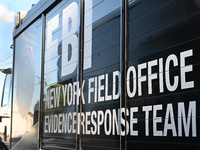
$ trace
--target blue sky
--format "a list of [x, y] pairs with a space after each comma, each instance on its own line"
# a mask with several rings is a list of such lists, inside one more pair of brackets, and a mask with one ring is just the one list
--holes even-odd
[[[32, 8], [32, 4], [36, 4], [39, 0], [1, 0], [0, 3], [0, 69], [7, 68], [11, 68], [12, 66], [12, 56], [13, 50], [9, 48], [12, 44], [12, 33], [14, 26], [14, 16], [17, 12], [22, 11], [27, 11]], [[4, 74], [0, 72], [0, 98], [1, 100], [2, 92], [2, 91], [4, 80], [5, 75]]]

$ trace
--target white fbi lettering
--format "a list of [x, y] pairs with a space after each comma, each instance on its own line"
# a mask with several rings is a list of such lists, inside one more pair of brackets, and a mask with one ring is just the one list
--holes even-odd
[[[59, 40], [58, 37], [54, 37], [54, 32], [61, 26], [59, 23], [59, 19], [62, 19], [62, 24], [60, 37], [62, 37], [62, 46], [61, 67], [61, 77], [72, 74], [76, 69], [78, 62], [78, 43], [79, 38], [78, 37], [79, 33], [78, 29], [79, 19], [80, 19], [78, 14], [79, 10], [77, 2], [73, 2], [70, 4], [62, 10], [62, 15], [57, 14], [51, 19], [47, 22], [47, 28], [46, 49], [46, 60], [47, 62], [45, 63], [46, 67], [46, 81], [47, 81], [51, 80], [52, 62], [52, 60], [58, 52], [58, 44]], [[84, 41], [84, 69], [89, 69], [92, 65], [92, 32], [92, 0], [88, 0], [85, 4], [85, 25], [84, 23], [85, 32], [87, 32], [87, 36], [85, 36]]]

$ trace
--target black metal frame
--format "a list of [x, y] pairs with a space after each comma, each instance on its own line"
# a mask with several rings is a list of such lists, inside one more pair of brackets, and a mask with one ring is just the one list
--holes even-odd
[[42, 50], [41, 54], [42, 52], [41, 57], [41, 84], [40, 99], [39, 119], [38, 118], [39, 122], [39, 134], [38, 132], [39, 138], [39, 149], [42, 149], [42, 141], [43, 125], [43, 114], [42, 116], [43, 108], [43, 103], [44, 87], [44, 82], [45, 84], [44, 77], [44, 61], [45, 45], [45, 33], [46, 21], [46, 17], [43, 13], [42, 18], [42, 45], [41, 50]]
[[[83, 65], [84, 49], [84, 22], [85, 0], [80, 0], [80, 18], [79, 22], [80, 20], [79, 29], [79, 45], [78, 62], [77, 77], [77, 81], [79, 81], [79, 87], [77, 87], [81, 90], [80, 91], [82, 90], [83, 76], [83, 67], [84, 63]], [[76, 133], [76, 148], [77, 150], [81, 150], [82, 149], [81, 144], [81, 134], [79, 136], [78, 133]], [[82, 96], [79, 96], [79, 105], [76, 105], [76, 111], [78, 115], [78, 112], [82, 112], [82, 106], [83, 108], [82, 100]], [[80, 124], [80, 121], [76, 120], [76, 123], [78, 129], [78, 121]], [[81, 133], [83, 132], [79, 132]]]

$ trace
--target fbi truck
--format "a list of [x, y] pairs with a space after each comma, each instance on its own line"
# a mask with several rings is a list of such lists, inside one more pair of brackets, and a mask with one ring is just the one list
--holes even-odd
[[196, 150], [200, 148], [200, 0], [195, 0], [41, 0], [27, 12], [19, 11], [15, 17], [15, 25], [13, 35], [13, 66], [11, 74], [7, 74], [1, 104], [1, 112], [0, 132], [5, 143], [13, 150], [56, 150], [133, 150], [159, 149], [166, 150]]

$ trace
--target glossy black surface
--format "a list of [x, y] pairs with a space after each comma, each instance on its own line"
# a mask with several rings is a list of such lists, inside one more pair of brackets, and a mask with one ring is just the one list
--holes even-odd
[[[12, 125], [11, 123], [12, 129], [11, 135], [12, 147], [13, 149], [18, 150], [22, 148], [29, 149], [36, 149], [38, 146], [37, 138], [38, 134], [37, 129], [38, 131], [38, 126], [36, 125], [38, 122], [38, 116], [40, 96], [41, 85], [41, 44], [42, 44], [41, 40], [42, 36], [41, 34], [42, 28], [42, 24], [41, 19], [36, 21], [28, 28], [15, 39], [15, 54], [14, 59], [15, 61], [13, 71], [14, 79], [13, 86], [13, 92]], [[19, 141], [23, 141], [22, 143], [18, 143]]]

